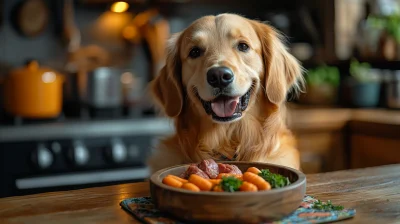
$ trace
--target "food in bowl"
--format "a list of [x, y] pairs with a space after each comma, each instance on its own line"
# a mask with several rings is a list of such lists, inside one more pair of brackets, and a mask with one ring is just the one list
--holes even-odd
[[[165, 168], [154, 173], [150, 178], [150, 189], [152, 201], [158, 210], [184, 222], [211, 223], [219, 222], [228, 223], [267, 223], [281, 219], [295, 211], [301, 204], [306, 192], [306, 176], [300, 171], [289, 167], [267, 163], [241, 161], [221, 162], [217, 161], [217, 165], [220, 163], [227, 166], [219, 166], [230, 170], [218, 170], [217, 178], [203, 177], [214, 185], [222, 183], [222, 176], [220, 172], [234, 172], [240, 169], [243, 181], [238, 190], [233, 181], [227, 183], [233, 188], [233, 192], [227, 191], [223, 191], [222, 186], [209, 190], [202, 191], [193, 181], [189, 181], [190, 176], [186, 176], [189, 167], [203, 174], [207, 172], [198, 170], [200, 164], [184, 164], [171, 167]], [[243, 184], [244, 173], [252, 171], [251, 167], [254, 167], [261, 171], [266, 169], [271, 172], [263, 172], [271, 175], [277, 183], [270, 182], [271, 190], [262, 190], [242, 192], [250, 184]], [[178, 183], [179, 188], [170, 186], [163, 183], [164, 178], [170, 175], [174, 178], [178, 177], [182, 179], [184, 183]], [[288, 186], [286, 181], [281, 181], [275, 177], [287, 178], [290, 180]], [[278, 182], [283, 182], [284, 188], [277, 185]], [[280, 174], [281, 176], [273, 175], [271, 174]], [[212, 163], [211, 159], [208, 163]]]
[[235, 165], [220, 163], [218, 163], [211, 159], [206, 159], [197, 164], [192, 164], [179, 176], [169, 174], [163, 178], [162, 183], [169, 186], [195, 192], [205, 191], [218, 192], [248, 192], [267, 191], [276, 188], [281, 188], [291, 184], [288, 178], [276, 173], [272, 173], [269, 169], [259, 169], [256, 167], [249, 167], [244, 173]]

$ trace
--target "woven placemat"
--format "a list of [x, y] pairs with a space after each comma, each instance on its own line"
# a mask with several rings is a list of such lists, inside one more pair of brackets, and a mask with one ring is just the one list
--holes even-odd
[[[270, 224], [282, 224], [297, 223], [304, 224], [327, 223], [342, 220], [348, 219], [354, 217], [356, 213], [356, 209], [345, 209], [338, 211], [326, 211], [314, 209], [312, 208], [314, 203], [318, 200], [311, 196], [305, 196], [302, 203], [297, 210], [290, 215], [283, 219]], [[184, 224], [183, 222], [174, 220], [174, 219], [156, 209], [152, 202], [151, 197], [142, 197], [138, 198], [131, 198], [121, 201], [120, 206], [134, 216], [139, 220], [145, 223], [152, 224]]]

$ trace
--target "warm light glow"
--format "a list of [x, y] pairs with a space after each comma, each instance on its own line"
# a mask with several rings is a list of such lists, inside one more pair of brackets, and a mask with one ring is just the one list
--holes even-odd
[[121, 38], [122, 33], [125, 27], [130, 24], [130, 22], [132, 19], [132, 15], [129, 13], [115, 13], [110, 11], [106, 11], [108, 12], [105, 12], [94, 22], [92, 30], [92, 35], [95, 36], [95, 37], [97, 41], [113, 41]]
[[56, 75], [52, 72], [45, 72], [42, 76], [42, 81], [45, 83], [51, 83], [55, 81], [56, 79]]
[[122, 74], [120, 79], [123, 84], [131, 84], [134, 80], [133, 74], [129, 72], [126, 72]]
[[138, 31], [137, 31], [136, 27], [130, 26], [128, 26], [124, 28], [123, 33], [123, 37], [127, 39], [133, 39], [138, 35]]
[[129, 9], [129, 4], [125, 2], [116, 2], [114, 3], [113, 3], [111, 7], [111, 11], [118, 13], [121, 13], [127, 11], [128, 7]]

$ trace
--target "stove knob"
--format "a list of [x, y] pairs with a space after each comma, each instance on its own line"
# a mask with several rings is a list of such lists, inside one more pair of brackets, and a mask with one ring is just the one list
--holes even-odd
[[75, 141], [73, 144], [72, 148], [68, 151], [68, 156], [74, 165], [78, 166], [82, 166], [88, 163], [90, 156], [89, 152], [87, 148], [82, 141]]
[[40, 169], [44, 169], [48, 168], [52, 165], [54, 161], [54, 157], [51, 151], [47, 148], [46, 148], [44, 144], [39, 144], [36, 150], [35, 149], [31, 155], [31, 157], [32, 161], [36, 167]]
[[111, 143], [111, 147], [107, 147], [105, 150], [105, 152], [107, 159], [114, 163], [122, 163], [126, 161], [128, 155], [128, 151], [121, 139], [115, 138], [117, 139], [113, 139]]
[[140, 158], [141, 154], [138, 146], [133, 144], [129, 146], [129, 150], [128, 151], [129, 157], [133, 159], [136, 159]]

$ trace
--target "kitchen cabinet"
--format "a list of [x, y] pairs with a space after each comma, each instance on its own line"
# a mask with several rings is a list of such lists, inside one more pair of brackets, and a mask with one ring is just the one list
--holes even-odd
[[351, 152], [351, 159], [350, 168], [360, 168], [384, 165], [400, 163], [400, 123], [398, 119], [400, 115], [390, 115], [388, 114], [386, 118], [386, 122], [379, 122], [370, 120], [358, 121], [354, 121], [350, 122], [351, 136], [350, 144]]
[[288, 125], [297, 138], [298, 146], [301, 156], [301, 165], [304, 172], [309, 173], [327, 172], [352, 168], [361, 168], [400, 163], [400, 111], [387, 110], [381, 109], [351, 109], [329, 108], [311, 108], [295, 105], [289, 105]]
[[358, 134], [351, 135], [351, 168], [360, 168], [376, 166], [400, 163], [400, 139], [392, 139], [380, 137], [362, 135]]
[[298, 133], [298, 147], [300, 151], [301, 155], [301, 159], [302, 169], [307, 173], [317, 173], [327, 171], [338, 170], [345, 169], [345, 153], [344, 138], [343, 134], [339, 131], [326, 131], [319, 133]]
[[332, 171], [345, 169], [347, 160], [346, 149], [346, 136], [345, 132], [347, 123], [350, 117], [351, 111], [347, 109], [329, 109], [315, 108], [311, 109], [295, 106], [291, 106], [290, 110], [288, 123], [290, 128], [296, 137], [301, 157], [301, 164], [302, 170], [306, 173], [314, 173]]

